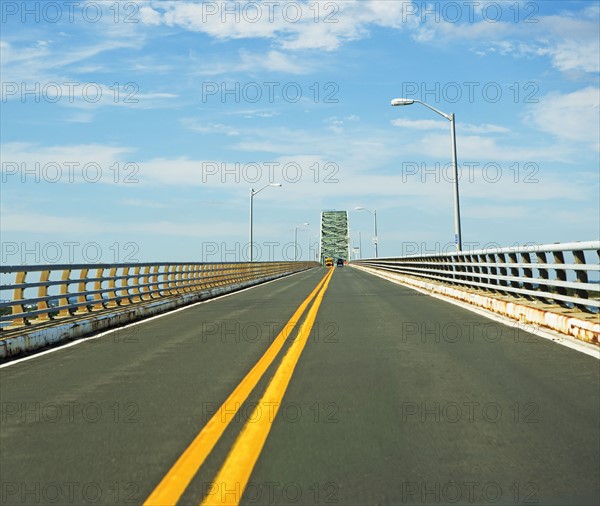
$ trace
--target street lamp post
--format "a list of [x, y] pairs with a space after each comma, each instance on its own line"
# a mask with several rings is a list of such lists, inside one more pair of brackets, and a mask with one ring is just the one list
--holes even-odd
[[253, 200], [254, 196], [266, 188], [270, 186], [281, 187], [282, 185], [278, 183], [272, 183], [264, 186], [258, 190], [255, 191], [252, 187], [250, 190], [250, 202], [249, 225], [249, 244], [250, 252], [249, 259], [251, 263], [253, 260]]
[[460, 213], [459, 193], [458, 180], [458, 172], [456, 148], [455, 119], [454, 113], [448, 114], [444, 113], [422, 101], [413, 99], [397, 98], [391, 101], [391, 106], [402, 106], [411, 105], [416, 102], [421, 104], [435, 112], [450, 121], [452, 153], [452, 159], [454, 183], [454, 218], [455, 240], [457, 251], [462, 251], [462, 239]]
[[[378, 258], [378, 246], [377, 225], [377, 217], [376, 210], [372, 211], [366, 208], [362, 207], [356, 207], [355, 210], [363, 210], [368, 212], [373, 215], [374, 219], [374, 236], [373, 240], [375, 248], [375, 258]], [[361, 252], [361, 259], [362, 257], [362, 250]]]
[[305, 222], [300, 224], [299, 224], [295, 227], [294, 244], [294, 261], [297, 261], [297, 250], [298, 246], [297, 239], [297, 234], [298, 228], [305, 226], [309, 226], [309, 223]]
[[359, 232], [359, 258], [362, 259], [362, 235], [360, 231]]

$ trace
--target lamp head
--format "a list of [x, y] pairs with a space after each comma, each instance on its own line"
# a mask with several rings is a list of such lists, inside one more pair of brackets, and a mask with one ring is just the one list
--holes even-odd
[[391, 105], [394, 106], [401, 106], [412, 105], [415, 101], [411, 99], [401, 98], [396, 98], [391, 101]]

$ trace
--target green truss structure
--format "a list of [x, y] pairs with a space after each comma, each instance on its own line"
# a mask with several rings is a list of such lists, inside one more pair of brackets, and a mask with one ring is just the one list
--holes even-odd
[[321, 263], [324, 264], [326, 258], [331, 257], [335, 260], [339, 258], [346, 260], [350, 260], [349, 245], [349, 238], [348, 215], [347, 211], [323, 211], [321, 215]]

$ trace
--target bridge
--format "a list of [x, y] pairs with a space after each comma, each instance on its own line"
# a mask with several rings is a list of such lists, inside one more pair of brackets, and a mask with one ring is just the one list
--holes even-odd
[[571, 505], [598, 504], [600, 497], [600, 411], [598, 241], [391, 258], [366, 259], [330, 269], [311, 262], [212, 264], [181, 263], [3, 266], [0, 390], [1, 396], [0, 468], [2, 504], [311, 504], [522, 504]]

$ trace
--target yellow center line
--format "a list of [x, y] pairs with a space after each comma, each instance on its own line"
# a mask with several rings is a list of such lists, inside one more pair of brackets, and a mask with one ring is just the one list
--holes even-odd
[[333, 269], [328, 273], [326, 281], [315, 300], [305, 320], [299, 329], [297, 337], [290, 346], [280, 365], [251, 416], [246, 423], [219, 472], [209, 488], [201, 506], [216, 505], [238, 506], [251, 474], [265, 443], [290, 380], [313, 327], [319, 308], [334, 271]]
[[298, 308], [267, 350], [211, 418], [178, 459], [145, 501], [143, 506], [164, 506], [175, 505], [237, 412], [278, 354], [299, 320], [310, 303], [322, 287], [330, 273], [328, 272]]

